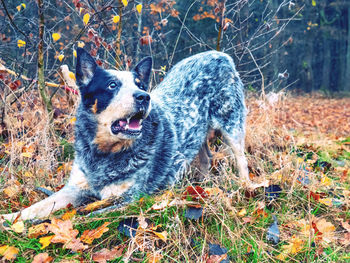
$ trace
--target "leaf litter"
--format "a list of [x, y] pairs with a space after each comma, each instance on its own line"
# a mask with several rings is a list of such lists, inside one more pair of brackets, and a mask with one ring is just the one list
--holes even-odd
[[[82, 251], [90, 250], [96, 262], [104, 262], [121, 257], [132, 258], [132, 254], [142, 252], [143, 257], [152, 262], [167, 260], [164, 255], [172, 251], [171, 246], [176, 247], [175, 242], [185, 248], [186, 236], [191, 236], [191, 228], [200, 229], [200, 236], [205, 240], [198, 243], [201, 251], [188, 251], [192, 258], [204, 259], [208, 262], [219, 262], [226, 259], [226, 255], [209, 255], [210, 248], [206, 240], [207, 235], [220, 241], [218, 246], [223, 247], [226, 235], [236, 242], [246, 237], [244, 233], [248, 230], [257, 240], [258, 248], [269, 251], [276, 259], [287, 260], [315, 247], [317, 257], [325, 256], [321, 252], [334, 245], [341, 246], [348, 251], [350, 240], [349, 221], [344, 212], [350, 206], [349, 177], [349, 157], [350, 147], [346, 137], [349, 132], [346, 114], [342, 116], [336, 101], [328, 102], [322, 99], [300, 98], [292, 98], [283, 102], [286, 110], [278, 112], [278, 105], [275, 111], [280, 113], [268, 116], [271, 120], [266, 126], [257, 123], [267, 116], [256, 112], [261, 110], [253, 102], [249, 102], [250, 112], [248, 123], [247, 150], [249, 154], [249, 165], [253, 179], [264, 177], [271, 181], [265, 191], [261, 188], [249, 193], [240, 191], [229, 181], [218, 184], [216, 178], [211, 178], [214, 183], [189, 186], [180, 192], [166, 191], [161, 195], [156, 197], [151, 205], [143, 204], [145, 213], [127, 213], [117, 219], [125, 226], [116, 228], [125, 236], [115, 244], [108, 244], [103, 234], [112, 235], [117, 231], [111, 231], [112, 224], [102, 221], [99, 228], [88, 230], [82, 230], [81, 215], [69, 210], [59, 219], [52, 218], [50, 223], [31, 226], [26, 230], [27, 223], [22, 229], [22, 223], [18, 222], [7, 229], [40, 241], [50, 257], [51, 243], [61, 244], [62, 248], [76, 252], [83, 258]], [[41, 199], [40, 195], [33, 196], [30, 189], [23, 187], [22, 182], [29, 182], [38, 175], [46, 179], [46, 185], [61, 185], [62, 181], [56, 184], [50, 171], [44, 172], [36, 168], [14, 175], [15, 181], [8, 181], [3, 194], [8, 199], [0, 204], [4, 209], [21, 207], [20, 196], [25, 195], [30, 196], [29, 204]], [[15, 150], [21, 161], [41, 160], [38, 151], [41, 146], [28, 144], [22, 138], [21, 141], [7, 143], [0, 148], [0, 155], [5, 157]], [[317, 115], [313, 107], [324, 103], [324, 110], [321, 114], [327, 121], [318, 120], [302, 112], [305, 106]], [[271, 124], [295, 131], [303, 131], [303, 135], [292, 132], [285, 133], [273, 128], [270, 134], [258, 134], [263, 126], [266, 130]], [[205, 226], [215, 219], [227, 232], [208, 232]], [[199, 220], [181, 220], [189, 209], [201, 210]], [[2, 257], [9, 248], [9, 257], [15, 257], [20, 251], [14, 246], [3, 244], [0, 250]], [[276, 225], [279, 232], [279, 249], [269, 250], [269, 244], [260, 245], [277, 236]], [[226, 175], [229, 169], [225, 161], [219, 160], [215, 168], [216, 172]], [[110, 202], [103, 200], [98, 205], [87, 207], [85, 211], [77, 209], [78, 213], [88, 213], [102, 206], [108, 206]], [[292, 203], [284, 215], [278, 212], [285, 198]], [[247, 244], [248, 257], [258, 255], [259, 250]], [[163, 218], [163, 214], [172, 219], [165, 225], [153, 217]], [[60, 121], [65, 128], [72, 125], [70, 116]], [[108, 247], [102, 249], [93, 245], [94, 237]], [[235, 219], [235, 232], [224, 226]], [[280, 222], [274, 219], [272, 224], [266, 224], [272, 214], [277, 215]], [[232, 253], [241, 261], [243, 256], [237, 254], [228, 247], [227, 256]], [[68, 104], [59, 102], [55, 107], [66, 110]], [[262, 167], [262, 162], [271, 165], [269, 172]], [[325, 133], [321, 136], [313, 133], [315, 128]], [[32, 121], [21, 125], [28, 127], [36, 123]], [[70, 171], [63, 169], [57, 172], [63, 175]], [[259, 139], [252, 139], [252, 133], [260, 135]], [[344, 124], [336, 127], [331, 122], [340, 122]], [[26, 111], [26, 119], [30, 119], [30, 111]], [[11, 174], [5, 169], [1, 170], [4, 175]], [[339, 105], [349, 103], [342, 99]], [[179, 239], [176, 231], [183, 232]], [[224, 160], [226, 155], [219, 151], [222, 157]], [[134, 221], [124, 221], [133, 217]], [[74, 226], [79, 225], [79, 232]], [[271, 207], [268, 201], [273, 201]], [[331, 117], [332, 112], [336, 113]], [[311, 207], [309, 211], [307, 205]]]

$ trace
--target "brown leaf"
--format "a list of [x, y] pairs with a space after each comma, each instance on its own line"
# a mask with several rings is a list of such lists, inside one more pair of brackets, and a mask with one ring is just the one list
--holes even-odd
[[10, 260], [14, 260], [19, 252], [19, 251], [16, 247], [5, 245], [1, 246], [0, 247], [0, 255], [3, 256], [3, 259]]
[[51, 223], [48, 227], [49, 231], [53, 232], [55, 235], [51, 241], [53, 243], [60, 243], [64, 244], [64, 247], [73, 251], [77, 252], [77, 251], [86, 249], [88, 247], [79, 241], [81, 240], [76, 238], [77, 234], [78, 236], [79, 231], [73, 228], [72, 222], [70, 220], [66, 220], [64, 221], [59, 219], [53, 218]]
[[153, 252], [151, 253], [147, 253], [147, 259], [148, 261], [146, 262], [151, 263], [155, 263], [160, 262], [163, 257], [163, 255], [157, 252]]
[[34, 258], [32, 262], [33, 263], [48, 263], [52, 261], [53, 259], [54, 258], [50, 257], [48, 253], [39, 253], [41, 254], [37, 254]]
[[41, 223], [43, 224], [35, 225], [33, 226], [28, 229], [28, 237], [31, 238], [36, 238], [42, 235], [44, 235], [48, 233], [48, 229], [47, 228], [49, 224], [47, 223]]
[[80, 238], [82, 242], [86, 243], [87, 244], [93, 244], [91, 243], [95, 240], [94, 239], [100, 238], [103, 234], [104, 233], [108, 231], [109, 229], [107, 226], [111, 223], [109, 222], [105, 222], [104, 224], [97, 228], [92, 230], [85, 230]]
[[222, 254], [224, 255], [212, 255], [207, 259], [206, 263], [219, 263], [223, 260], [227, 258], [227, 254]]
[[111, 250], [105, 248], [100, 251], [93, 254], [92, 257], [93, 261], [100, 263], [106, 263], [108, 259], [109, 260], [112, 260], [123, 255], [123, 251], [125, 247], [125, 244], [120, 245], [115, 247]]
[[8, 198], [12, 198], [18, 196], [20, 193], [22, 189], [21, 190], [21, 185], [19, 181], [18, 180], [14, 180], [9, 182], [7, 187], [5, 188], [4, 188], [3, 192]]

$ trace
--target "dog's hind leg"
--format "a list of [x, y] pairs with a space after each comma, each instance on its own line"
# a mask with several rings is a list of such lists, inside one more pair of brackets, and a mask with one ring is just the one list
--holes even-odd
[[226, 132], [227, 131], [222, 131], [224, 141], [230, 148], [235, 158], [237, 167], [239, 174], [240, 177], [244, 184], [249, 188], [254, 189], [258, 187], [264, 186], [267, 187], [268, 185], [268, 181], [265, 181], [261, 183], [254, 183], [250, 180], [247, 160], [244, 151], [244, 133], [242, 132], [236, 132], [235, 134]]
[[198, 154], [199, 160], [199, 170], [202, 176], [207, 175], [210, 169], [212, 160], [212, 155], [209, 148], [207, 141], [206, 139], [205, 141], [202, 145], [200, 150]]

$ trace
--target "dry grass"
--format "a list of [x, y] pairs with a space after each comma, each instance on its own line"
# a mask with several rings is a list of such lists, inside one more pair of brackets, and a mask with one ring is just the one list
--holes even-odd
[[[74, 219], [74, 225], [80, 232], [97, 227], [106, 221], [114, 222], [110, 226], [110, 231], [106, 233], [83, 253], [72, 254], [56, 245], [44, 249], [58, 261], [65, 259], [91, 261], [92, 254], [102, 248], [110, 248], [118, 244], [125, 244], [124, 260], [147, 262], [147, 255], [162, 254], [162, 262], [211, 262], [208, 253], [209, 243], [215, 243], [227, 248], [230, 259], [234, 262], [277, 262], [276, 256], [287, 249], [282, 246], [290, 243], [293, 237], [299, 237], [303, 243], [298, 252], [286, 254], [286, 260], [293, 262], [345, 262], [350, 256], [350, 248], [340, 242], [346, 232], [337, 219], [350, 220], [350, 215], [348, 211], [350, 183], [348, 177], [342, 178], [343, 171], [349, 169], [349, 145], [340, 143], [345, 134], [344, 129], [334, 129], [333, 135], [311, 130], [310, 125], [305, 129], [300, 129], [300, 122], [294, 122], [286, 112], [294, 108], [295, 112], [302, 111], [314, 99], [304, 100], [305, 105], [299, 104], [303, 100], [290, 96], [283, 95], [271, 105], [268, 100], [264, 102], [252, 96], [247, 100], [250, 111], [247, 122], [246, 150], [252, 179], [259, 180], [265, 178], [282, 188], [282, 192], [276, 200], [270, 201], [262, 187], [254, 192], [248, 192], [240, 186], [232, 166], [222, 146], [213, 146], [215, 160], [212, 172], [200, 185], [214, 192], [199, 202], [204, 209], [203, 216], [198, 220], [190, 220], [185, 217], [186, 205], [167, 206], [160, 211], [151, 209], [152, 205], [168, 198], [169, 202], [175, 199], [181, 200], [185, 187], [194, 183], [186, 180], [166, 195], [146, 197], [122, 210], [111, 214], [92, 218], [77, 215]], [[26, 94], [16, 105], [6, 107], [6, 118], [7, 130], [2, 131], [3, 138], [7, 137], [1, 145], [1, 180], [3, 188], [10, 187], [17, 181], [21, 185], [11, 197], [2, 192], [0, 204], [4, 213], [8, 208], [17, 209], [37, 201], [45, 196], [34, 191], [36, 186], [43, 185], [54, 189], [68, 178], [71, 160], [65, 150], [73, 140], [73, 121], [74, 107], [69, 105], [66, 95], [57, 96], [54, 104], [62, 113], [51, 122], [42, 109], [35, 92]], [[144, 239], [127, 238], [115, 229], [123, 218], [140, 217], [146, 218], [155, 225], [161, 225], [168, 235], [166, 243], [144, 235], [139, 235]], [[40, 251], [38, 240], [27, 239], [25, 234], [13, 234], [10, 230], [0, 233], [0, 242], [20, 247], [19, 262], [24, 262]], [[300, 225], [302, 221], [308, 226], [318, 222], [322, 217], [337, 227], [330, 242], [325, 242], [324, 233], [320, 236], [312, 228], [308, 228], [309, 236]], [[266, 240], [267, 229], [272, 221], [272, 215], [277, 215], [281, 241], [277, 246], [273, 245]], [[342, 206], [327, 206], [309, 197], [311, 192], [324, 194], [326, 198], [342, 200]], [[320, 165], [315, 165], [316, 161], [329, 162], [332, 168], [328, 171]], [[310, 184], [300, 184], [300, 178], [309, 178]], [[308, 116], [305, 112], [304, 117], [303, 123], [307, 123]], [[340, 100], [347, 105], [350, 100]], [[327, 124], [327, 132], [332, 127]], [[349, 115], [345, 112], [345, 121]], [[325, 177], [331, 181], [325, 182]]]

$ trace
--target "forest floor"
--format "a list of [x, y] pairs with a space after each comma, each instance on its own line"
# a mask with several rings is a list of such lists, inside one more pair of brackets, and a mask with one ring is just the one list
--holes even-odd
[[[145, 196], [121, 210], [98, 216], [85, 216], [91, 207], [78, 208], [68, 207], [56, 213], [40, 224], [18, 221], [12, 224], [5, 223], [0, 230], [0, 254], [4, 260], [19, 262], [202, 262], [210, 263], [219, 262], [350, 262], [350, 98], [330, 99], [318, 95], [310, 96], [279, 95], [270, 93], [264, 101], [248, 95], [247, 104], [249, 111], [247, 126], [246, 148], [251, 178], [256, 181], [269, 180], [270, 186], [249, 191], [240, 186], [234, 168], [230, 163], [219, 138], [210, 143], [214, 157], [212, 172], [203, 182], [195, 183], [186, 180], [175, 188], [153, 196]], [[7, 109], [6, 125], [0, 126], [0, 182], [1, 186], [0, 205], [1, 213], [18, 210], [45, 198], [44, 194], [35, 190], [38, 186], [55, 191], [60, 189], [68, 177], [72, 163], [73, 149], [74, 106], [77, 98], [55, 95], [55, 113], [51, 122], [43, 110], [35, 93], [27, 93], [17, 102]]]

